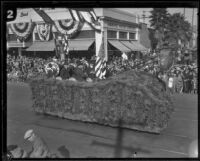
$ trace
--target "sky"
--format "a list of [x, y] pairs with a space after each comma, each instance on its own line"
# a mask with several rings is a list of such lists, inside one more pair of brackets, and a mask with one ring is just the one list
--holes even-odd
[[[139, 16], [142, 17], [143, 13], [143, 11], [145, 11], [145, 15], [148, 16], [150, 15], [150, 10], [151, 12], [152, 8], [118, 8], [118, 9], [134, 14]], [[192, 20], [193, 8], [185, 8], [185, 14], [186, 20], [192, 24]], [[183, 15], [184, 11], [184, 8], [169, 8], [167, 9], [170, 14], [178, 13], [182, 13]], [[198, 19], [197, 17], [198, 9], [196, 8], [194, 8], [194, 16], [193, 25], [197, 25], [197, 19]], [[147, 17], [145, 20], [145, 23], [147, 23], [149, 27], [149, 19]], [[143, 22], [143, 19], [139, 20], [142, 22]]]

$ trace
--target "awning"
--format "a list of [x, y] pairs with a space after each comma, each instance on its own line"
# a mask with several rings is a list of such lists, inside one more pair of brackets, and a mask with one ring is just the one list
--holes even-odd
[[110, 43], [116, 48], [123, 52], [128, 52], [132, 51], [117, 40], [108, 40], [109, 44]]
[[138, 42], [132, 41], [120, 41], [120, 42], [130, 49], [132, 51], [146, 51], [147, 49], [142, 45]]
[[138, 42], [134, 41], [131, 41], [131, 43], [135, 46], [137, 46], [135, 47], [139, 50], [137, 51], [147, 51], [148, 49]]
[[28, 43], [24, 42], [26, 43], [18, 42], [7, 42], [7, 48], [23, 48], [28, 47], [32, 44], [30, 43]]
[[94, 41], [95, 40], [69, 40], [69, 50], [72, 51], [74, 50], [75, 51], [81, 50], [80, 51], [84, 50], [88, 50], [90, 46], [91, 46]]
[[54, 41], [46, 41], [40, 42], [42, 41], [38, 42], [34, 42], [30, 47], [25, 50], [28, 51], [52, 51], [56, 48], [55, 47]]
[[134, 45], [129, 41], [120, 41], [120, 42], [132, 51], [138, 51], [136, 46]]

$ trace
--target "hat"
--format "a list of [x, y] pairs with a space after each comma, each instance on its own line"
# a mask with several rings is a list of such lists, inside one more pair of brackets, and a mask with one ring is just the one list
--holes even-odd
[[25, 141], [26, 140], [32, 136], [33, 134], [33, 130], [31, 129], [29, 130], [27, 130], [24, 136]]

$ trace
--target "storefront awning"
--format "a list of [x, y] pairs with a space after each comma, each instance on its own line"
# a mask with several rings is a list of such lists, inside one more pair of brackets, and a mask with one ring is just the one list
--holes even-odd
[[120, 41], [120, 42], [130, 49], [132, 51], [146, 51], [147, 49], [142, 45], [138, 42], [130, 41]]
[[90, 46], [91, 46], [94, 41], [95, 40], [69, 40], [69, 50], [72, 51], [77, 51], [80, 50], [78, 51], [88, 50]]
[[127, 47], [132, 51], [137, 51], [137, 49], [133, 44], [128, 41], [120, 41], [121, 43]]
[[7, 48], [23, 48], [27, 47], [31, 45], [31, 43], [27, 43], [17, 42], [7, 42]]
[[137, 47], [138, 51], [147, 51], [148, 49], [138, 42], [134, 41], [131, 41], [132, 44]]
[[34, 42], [30, 47], [25, 50], [27, 51], [52, 51], [56, 48], [55, 47], [54, 41], [45, 41], [43, 42]]
[[116, 48], [123, 52], [128, 52], [132, 51], [117, 40], [109, 40], [108, 42], [114, 46]]

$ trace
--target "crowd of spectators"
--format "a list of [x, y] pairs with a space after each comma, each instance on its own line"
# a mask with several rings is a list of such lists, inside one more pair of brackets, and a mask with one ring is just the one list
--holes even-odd
[[175, 66], [166, 73], [159, 73], [159, 77], [163, 79], [168, 85], [169, 88], [172, 93], [197, 93], [197, 85], [198, 81], [197, 80], [198, 74], [197, 67], [195, 63], [188, 65], [179, 65]]
[[[174, 92], [183, 93], [191, 93], [192, 91], [197, 94], [197, 68], [195, 64], [189, 64], [173, 66], [169, 71], [161, 71], [159, 67], [159, 63], [158, 58], [155, 54], [150, 54], [152, 55], [147, 55], [141, 59], [137, 58], [133, 58], [125, 59], [122, 57], [113, 57], [107, 62], [106, 67], [106, 73], [105, 77], [107, 78], [118, 73], [132, 69], [139, 71], [144, 71], [152, 74], [163, 81], [168, 88], [169, 86], [170, 91], [174, 93]], [[94, 80], [97, 79], [94, 71], [95, 57], [92, 57], [89, 61], [85, 58], [77, 59], [79, 58], [68, 59], [64, 62], [59, 62], [59, 60], [54, 58], [43, 59], [36, 57], [16, 56], [12, 56], [8, 54], [7, 59], [7, 79], [10, 81], [26, 81], [30, 79], [38, 76], [42, 76], [46, 75], [45, 70], [45, 65], [49, 62], [56, 62], [59, 66], [60, 71], [59, 72], [61, 77], [67, 79], [71, 77], [65, 74], [68, 69], [68, 74], [72, 71], [71, 69], [75, 70], [82, 78]], [[80, 76], [76, 77], [76, 79], [79, 80]]]
[[47, 60], [40, 58], [34, 58], [23, 56], [12, 56], [8, 54], [7, 57], [7, 79], [10, 81], [25, 81], [30, 78], [32, 77], [36, 77], [37, 75], [45, 73], [44, 72], [44, 65], [51, 59]]

